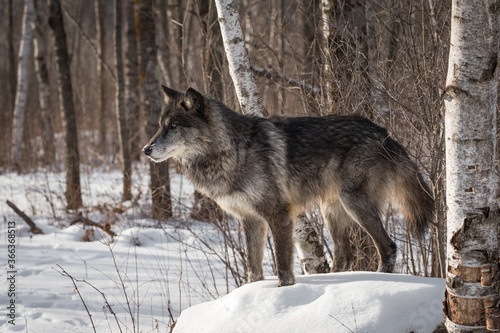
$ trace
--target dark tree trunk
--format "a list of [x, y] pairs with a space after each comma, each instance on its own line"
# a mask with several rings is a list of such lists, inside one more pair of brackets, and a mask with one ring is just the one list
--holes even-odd
[[[148, 137], [152, 137], [157, 130], [158, 119], [160, 114], [163, 98], [161, 94], [160, 85], [158, 78], [159, 69], [157, 57], [157, 50], [155, 38], [155, 26], [153, 16], [153, 6], [151, 0], [138, 0], [136, 3], [136, 28], [139, 52], [140, 72], [143, 80], [140, 83], [142, 94], [141, 98], [146, 110], [147, 129], [146, 129]], [[152, 217], [158, 219], [163, 219], [172, 215], [170, 188], [167, 162], [157, 164], [151, 161], [150, 166], [150, 171], [151, 181], [150, 186], [152, 194]]]
[[13, 0], [8, 0], [7, 4], [8, 20], [7, 32], [8, 40], [7, 44], [8, 48], [9, 74], [9, 90], [8, 88], [10, 99], [10, 110], [13, 110], [14, 108], [16, 89], [17, 75], [16, 68], [16, 55], [14, 49], [14, 39], [13, 16], [13, 10], [12, 8], [13, 4]]
[[121, 0], [114, 0], [115, 17], [114, 38], [114, 53], [116, 68], [117, 83], [116, 90], [116, 110], [117, 124], [119, 139], [123, 176], [123, 192], [122, 201], [131, 200], [131, 179], [132, 171], [130, 153], [130, 146], [124, 97], [125, 85], [123, 68], [122, 31], [122, 21], [123, 13]]
[[80, 185], [80, 162], [79, 157], [77, 129], [73, 96], [70, 67], [70, 62], [67, 45], [66, 34], [64, 28], [62, 12], [59, 1], [55, 0], [49, 0], [49, 18], [48, 22], [53, 34], [53, 39], [55, 48], [56, 66], [58, 81], [58, 90], [63, 123], [65, 156], [66, 184], [66, 190], [65, 194], [67, 202], [67, 209], [77, 209], [82, 206], [81, 190]]
[[129, 127], [129, 143], [131, 160], [139, 160], [142, 144], [140, 138], [140, 103], [139, 78], [139, 69], [137, 43], [135, 22], [134, 5], [134, 1], [129, 1], [125, 5], [125, 48], [124, 53], [125, 95], [125, 106], [127, 113], [127, 123]]
[[[98, 122], [98, 138], [97, 142], [98, 152], [103, 157], [106, 153], [106, 122], [105, 111], [104, 111], [106, 103], [104, 86], [105, 78], [101, 60], [98, 60], [96, 69], [97, 73], [96, 88], [97, 92]], [[102, 56], [104, 52], [105, 39], [104, 26], [104, 1], [95, 0], [94, 4], [96, 35], [96, 44], [97, 52]]]

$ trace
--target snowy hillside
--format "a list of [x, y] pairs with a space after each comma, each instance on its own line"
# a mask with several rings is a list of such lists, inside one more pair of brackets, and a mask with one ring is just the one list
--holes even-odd
[[[0, 224], [0, 260], [7, 269], [0, 270], [0, 301], [2, 308], [0, 319], [0, 332], [94, 332], [117, 332], [168, 332], [173, 321], [180, 317], [175, 332], [295, 332], [307, 327], [306, 332], [432, 332], [442, 317], [441, 305], [444, 289], [444, 280], [422, 278], [405, 275], [366, 273], [361, 272], [297, 277], [297, 285], [279, 289], [275, 278], [238, 288], [242, 274], [235, 263], [242, 251], [233, 252], [224, 245], [220, 230], [212, 224], [191, 222], [185, 208], [191, 205], [192, 187], [180, 175], [172, 174], [172, 192], [176, 218], [160, 226], [148, 218], [148, 183], [147, 172], [133, 172], [133, 203], [121, 204], [121, 172], [101, 170], [82, 174], [84, 216], [99, 223], [110, 222], [117, 235], [113, 240], [97, 228], [92, 235], [82, 224], [69, 225], [72, 216], [64, 209], [64, 174], [51, 172], [21, 175], [9, 173], [0, 175], [0, 214], [4, 222]], [[6, 199], [14, 202], [44, 231], [45, 235], [31, 235], [26, 224], [5, 204]], [[7, 221], [15, 223], [15, 266], [9, 269], [7, 249], [9, 230]], [[270, 254], [266, 252], [265, 275], [271, 276]], [[15, 303], [14, 323], [9, 316], [8, 302]], [[83, 242], [82, 238], [87, 233], [91, 242]], [[242, 238], [241, 234], [235, 233], [235, 241]], [[15, 295], [6, 297], [12, 287]], [[76, 287], [66, 273], [75, 279]]]
[[305, 276], [299, 276], [294, 286], [278, 288], [276, 278], [269, 278], [264, 281], [246, 285], [217, 300], [197, 305], [183, 311], [174, 329], [174, 333], [205, 332], [229, 333], [246, 332], [379, 332], [387, 333], [420, 332], [433, 332], [440, 323], [443, 316], [442, 307], [445, 285], [443, 279], [425, 278], [406, 275], [362, 272], [341, 273]]

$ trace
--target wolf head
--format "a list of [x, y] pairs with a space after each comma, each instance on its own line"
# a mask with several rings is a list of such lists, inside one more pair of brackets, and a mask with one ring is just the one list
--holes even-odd
[[206, 151], [206, 146], [210, 143], [212, 135], [208, 122], [208, 107], [206, 104], [205, 97], [193, 88], [189, 88], [183, 93], [178, 92], [162, 85], [164, 96], [164, 104], [159, 121], [159, 128], [157, 132], [143, 148], [143, 153], [157, 163], [164, 161], [171, 157], [178, 158], [189, 158], [195, 156], [203, 149]]

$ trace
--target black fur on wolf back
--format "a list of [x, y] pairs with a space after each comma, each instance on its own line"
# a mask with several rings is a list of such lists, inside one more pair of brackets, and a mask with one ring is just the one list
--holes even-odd
[[198, 190], [215, 200], [222, 208], [239, 218], [244, 228], [248, 252], [249, 282], [263, 279], [262, 260], [265, 238], [269, 226], [275, 243], [279, 285], [293, 284], [293, 222], [296, 216], [314, 205], [320, 208], [334, 242], [334, 256], [333, 271], [349, 270], [353, 257], [350, 249], [348, 230], [353, 223], [359, 224], [373, 239], [380, 258], [378, 271], [391, 272], [395, 265], [396, 247], [383, 228], [380, 216], [385, 204], [392, 201], [401, 204], [407, 227], [415, 237], [422, 237], [433, 215], [434, 203], [427, 185], [402, 146], [390, 137], [385, 129], [364, 118], [355, 116], [292, 117], [276, 117], [267, 119], [237, 114], [218, 101], [202, 95], [191, 88], [183, 94], [164, 87], [166, 102], [160, 118], [160, 130], [143, 149], [153, 160], [160, 161], [172, 156]]

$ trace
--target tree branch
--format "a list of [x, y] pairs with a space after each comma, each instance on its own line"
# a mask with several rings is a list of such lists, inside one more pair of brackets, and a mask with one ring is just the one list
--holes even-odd
[[77, 223], [83, 223], [84, 225], [88, 225], [96, 227], [101, 229], [107, 233], [112, 237], [116, 236], [116, 233], [113, 232], [110, 227], [109, 223], [107, 223], [103, 226], [81, 215], [81, 213], [75, 217], [70, 223], [70, 225], [73, 225]]
[[303, 81], [300, 81], [296, 79], [282, 74], [277, 72], [272, 69], [266, 71], [264, 68], [254, 67], [252, 65], [251, 69], [257, 76], [261, 77], [265, 77], [272, 80], [279, 81], [285, 81], [289, 86], [301, 88], [306, 94], [311, 94], [312, 96], [316, 96], [321, 92], [321, 88], [312, 85]]
[[10, 207], [28, 224], [30, 228], [30, 232], [34, 234], [44, 234], [44, 232], [39, 228], [36, 225], [30, 217], [29, 217], [22, 211], [13, 203], [8, 200], [6, 200], [7, 205]]

